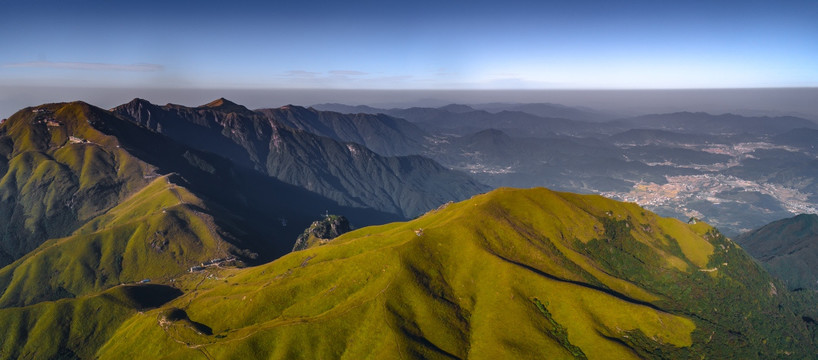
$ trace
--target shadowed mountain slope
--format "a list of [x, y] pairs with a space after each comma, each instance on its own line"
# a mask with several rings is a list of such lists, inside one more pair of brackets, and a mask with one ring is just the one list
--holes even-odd
[[271, 109], [260, 109], [256, 111], [277, 122], [296, 129], [300, 129], [317, 135], [329, 137], [342, 142], [352, 142], [360, 144], [381, 155], [390, 156], [410, 155], [419, 154], [423, 152], [427, 134], [417, 126], [405, 120], [382, 114], [373, 115], [369, 114], [344, 114], [328, 111], [320, 111], [310, 108], [289, 105], [283, 107]]
[[420, 156], [383, 157], [358, 144], [346, 143], [291, 128], [258, 113], [249, 113], [245, 110], [225, 112], [213, 107], [188, 108], [175, 105], [158, 106], [137, 99], [129, 103], [115, 108], [114, 112], [128, 117], [137, 123], [198, 149], [223, 155], [237, 163], [250, 167], [282, 181], [310, 190], [334, 200], [345, 206], [371, 208], [405, 217], [414, 217], [447, 201], [459, 200], [488, 189], [463, 174], [446, 169], [434, 161]]
[[749, 253], [759, 260], [770, 273], [784, 280], [790, 289], [818, 290], [818, 215], [812, 214], [804, 214], [794, 217], [780, 220], [743, 234], [735, 239]]
[[[10, 150], [11, 164], [1, 187], [4, 211], [11, 212], [1, 244], [6, 250], [28, 245], [32, 250], [18, 256], [9, 256], [8, 265], [0, 269], [0, 307], [21, 306], [97, 292], [118, 284], [149, 278], [167, 281], [188, 271], [190, 267], [215, 259], [234, 259], [233, 264], [269, 261], [289, 252], [300, 232], [324, 211], [343, 213], [358, 226], [397, 220], [396, 216], [367, 209], [342, 207], [333, 201], [245, 168], [235, 166], [224, 158], [192, 149], [104, 110], [82, 103], [46, 105], [18, 112], [3, 124]], [[60, 232], [23, 231], [61, 224]], [[46, 114], [48, 118], [32, 121], [28, 114]], [[66, 217], [73, 221], [60, 223]]]

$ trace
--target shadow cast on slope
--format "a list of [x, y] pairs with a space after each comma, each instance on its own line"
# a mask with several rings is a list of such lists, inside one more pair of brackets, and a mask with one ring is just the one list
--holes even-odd
[[334, 201], [299, 187], [288, 184], [232, 162], [218, 155], [189, 148], [165, 136], [112, 115], [104, 114], [102, 121], [96, 121], [92, 124], [98, 130], [118, 138], [121, 146], [135, 156], [157, 167], [160, 174], [177, 174], [173, 179], [204, 199], [218, 226], [232, 234], [228, 239], [235, 241], [238, 247], [248, 249], [258, 255], [248, 257], [251, 262], [267, 262], [290, 252], [297, 236], [315, 220], [326, 212], [345, 215], [356, 226], [365, 226], [403, 220], [401, 216], [369, 209], [340, 206]]

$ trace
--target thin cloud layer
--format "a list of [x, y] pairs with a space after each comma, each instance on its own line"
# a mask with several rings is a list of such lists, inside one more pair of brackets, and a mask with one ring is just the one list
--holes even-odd
[[360, 76], [369, 75], [369, 73], [360, 71], [350, 70], [332, 70], [328, 72], [332, 75], [336, 75], [355, 76]]
[[316, 72], [300, 70], [291, 70], [284, 73], [285, 78], [286, 77], [307, 78], [313, 78], [320, 75], [322, 74], [320, 72]]
[[396, 84], [409, 88], [417, 87], [410, 81], [415, 78], [410, 75], [392, 75], [386, 76], [362, 71], [352, 70], [331, 70], [323, 72], [316, 71], [294, 70], [290, 70], [279, 74], [271, 81], [281, 88], [333, 88], [337, 89], [342, 88], [358, 89], [371, 88], [388, 88]]
[[164, 70], [164, 66], [157, 64], [144, 63], [128, 64], [97, 63], [81, 62], [63, 62], [41, 61], [34, 61], [30, 62], [10, 63], [2, 65], [5, 68], [39, 68], [62, 69], [79, 70], [102, 71], [119, 71], [142, 72], [155, 72]]

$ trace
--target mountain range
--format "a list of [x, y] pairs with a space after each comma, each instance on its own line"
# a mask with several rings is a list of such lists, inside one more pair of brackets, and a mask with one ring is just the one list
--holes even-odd
[[486, 104], [480, 104], [472, 105], [473, 109], [484, 110], [495, 113], [503, 111], [516, 111], [547, 118], [559, 118], [590, 122], [602, 122], [617, 118], [616, 114], [611, 114], [588, 108], [578, 107], [572, 107], [559, 104], [549, 103], [490, 103]]
[[492, 128], [505, 131], [515, 136], [548, 136], [556, 134], [578, 136], [609, 135], [633, 129], [652, 129], [684, 134], [715, 135], [774, 135], [798, 128], [818, 129], [818, 124], [810, 120], [792, 116], [745, 116], [727, 113], [718, 115], [701, 112], [681, 112], [643, 115], [623, 118], [593, 110], [546, 103], [514, 104], [491, 103], [472, 105], [452, 104], [438, 108], [422, 107], [382, 109], [365, 106], [351, 106], [340, 104], [313, 104], [314, 109], [353, 114], [385, 114], [404, 119], [430, 129], [463, 135]]
[[421, 107], [382, 109], [366, 107], [350, 107], [337, 104], [319, 104], [312, 107], [321, 110], [328, 110], [340, 112], [363, 112], [371, 114], [384, 114], [407, 120], [423, 128], [438, 133], [446, 133], [463, 135], [488, 129], [499, 129], [514, 135], [529, 136], [550, 136], [556, 134], [567, 134], [572, 135], [614, 131], [604, 124], [588, 122], [582, 120], [548, 116], [544, 117], [542, 112], [531, 113], [519, 110], [519, 107], [508, 107], [515, 110], [502, 110], [495, 112], [477, 109], [466, 105], [452, 104], [437, 108], [425, 108]]
[[0, 306], [23, 306], [46, 300], [75, 297], [115, 285], [147, 278], [165, 278], [183, 273], [190, 267], [209, 260], [231, 258], [241, 263], [260, 263], [276, 258], [290, 251], [297, 235], [323, 211], [342, 212], [360, 226], [399, 219], [396, 215], [369, 209], [346, 207], [319, 195], [234, 164], [220, 156], [195, 150], [104, 110], [82, 103], [65, 103], [23, 109], [0, 126], [0, 138], [5, 145], [3, 161], [5, 172], [2, 180], [0, 209], [5, 218], [0, 246], [4, 255], [0, 277]]
[[397, 118], [382, 114], [367, 114], [363, 113], [347, 114], [289, 105], [283, 107], [256, 110], [266, 117], [289, 127], [306, 131], [317, 135], [329, 137], [342, 142], [352, 142], [363, 145], [376, 153], [386, 156], [415, 155], [423, 152], [426, 139], [429, 135], [419, 127], [403, 119]]
[[[127, 104], [114, 108], [114, 112], [136, 123], [197, 149], [219, 154], [241, 165], [251, 168], [287, 183], [301, 187], [337, 201], [340, 205], [374, 209], [406, 218], [417, 216], [443, 202], [462, 199], [488, 189], [472, 180], [464, 174], [449, 170], [432, 160], [417, 155], [393, 157], [382, 156], [357, 143], [341, 142], [332, 138], [316, 135], [299, 128], [327, 128], [322, 117], [307, 109], [290, 106], [280, 109], [255, 112], [223, 99], [195, 108], [173, 105], [157, 106], [143, 100], [136, 99]], [[355, 120], [336, 113], [333, 119], [326, 121], [335, 129], [345, 128], [344, 124]], [[297, 124], [298, 128], [289, 127], [284, 123]]]
[[685, 133], [708, 134], [740, 134], [745, 133], [761, 135], [773, 135], [797, 128], [809, 128], [814, 129], [818, 128], [818, 124], [809, 120], [790, 116], [774, 117], [749, 117], [732, 114], [713, 115], [701, 112], [676, 112], [678, 113], [646, 115], [628, 119], [615, 121], [611, 124], [623, 127], [645, 129], [657, 129]]
[[[606, 113], [589, 108], [573, 107], [551, 103], [484, 103], [471, 105], [457, 104], [451, 104], [437, 108], [439, 109], [455, 113], [466, 113], [481, 110], [493, 113], [498, 113], [504, 111], [519, 112], [546, 118], [555, 118], [568, 119], [589, 122], [601, 122], [616, 119], [616, 115]], [[312, 105], [314, 109], [344, 113], [354, 114], [363, 113], [370, 114], [387, 113], [399, 110], [396, 108], [391, 109], [377, 108], [364, 105], [353, 106], [336, 103], [325, 103]]]
[[[771, 216], [785, 211], [773, 188], [754, 188], [747, 178], [811, 190], [814, 169], [801, 165], [813, 161], [808, 132], [800, 121], [755, 127], [754, 133], [722, 135], [663, 129], [612, 132], [613, 125], [502, 112], [494, 113], [456, 104], [434, 109], [404, 109], [415, 118], [402, 119], [389, 114], [350, 114], [293, 106], [253, 110], [221, 98], [202, 106], [158, 105], [137, 99], [107, 111], [79, 101], [24, 108], [0, 124], [0, 319], [0, 358], [167, 358], [564, 358], [568, 359], [811, 358], [818, 350], [818, 298], [801, 271], [814, 269], [811, 241], [817, 223], [815, 215], [783, 220], [733, 240], [695, 216], [686, 222], [658, 215], [634, 203], [541, 188], [513, 189], [500, 186], [510, 181], [552, 181], [556, 189], [628, 189], [634, 177], [642, 177], [641, 186], [669, 186], [683, 198], [675, 180], [691, 188], [700, 179], [741, 183], [741, 189], [710, 183], [705, 202], [728, 198], [750, 210], [715, 204], [736, 217]], [[810, 199], [785, 187], [788, 205], [808, 206]], [[468, 174], [499, 188], [491, 191]], [[529, 134], [524, 126], [543, 121]], [[579, 132], [600, 130], [593, 136], [578, 136]], [[436, 132], [446, 126], [460, 134]]]

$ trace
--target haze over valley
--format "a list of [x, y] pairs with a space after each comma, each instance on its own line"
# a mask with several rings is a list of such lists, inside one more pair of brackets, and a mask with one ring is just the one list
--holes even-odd
[[816, 153], [813, 147], [817, 125], [814, 121], [793, 117], [752, 117], [729, 114], [716, 115], [686, 112], [619, 118], [592, 109], [540, 103], [536, 104], [520, 104], [450, 105], [438, 108], [381, 109], [343, 106], [338, 104], [319, 104], [314, 108], [347, 112], [383, 113], [406, 118], [420, 129], [427, 129], [422, 140], [417, 134], [415, 151], [430, 157], [451, 168], [470, 173], [477, 180], [492, 186], [532, 187], [538, 186], [583, 193], [597, 193], [620, 200], [634, 202], [665, 215], [687, 220], [692, 217], [714, 224], [732, 236], [789, 215], [816, 212]]

